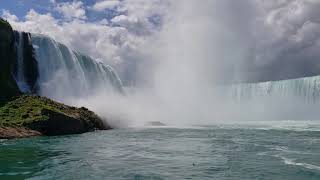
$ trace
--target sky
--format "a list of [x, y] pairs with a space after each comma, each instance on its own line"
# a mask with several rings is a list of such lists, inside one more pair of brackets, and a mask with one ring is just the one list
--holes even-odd
[[[115, 66], [124, 80], [129, 79], [135, 79], [141, 76], [141, 69], [152, 68], [155, 62], [163, 61], [170, 66], [178, 66], [182, 64], [188, 64], [193, 67], [211, 67], [207, 70], [218, 72], [210, 75], [218, 77], [225, 77], [234, 81], [242, 80], [249, 81], [281, 79], [320, 74], [320, 65], [319, 61], [320, 53], [320, 0], [314, 0], [208, 0], [71, 0], [1, 0], [0, 9], [0, 15], [9, 21], [16, 30], [45, 34], [69, 46], [74, 49], [89, 55], [98, 60]], [[173, 58], [185, 58], [178, 65]]]

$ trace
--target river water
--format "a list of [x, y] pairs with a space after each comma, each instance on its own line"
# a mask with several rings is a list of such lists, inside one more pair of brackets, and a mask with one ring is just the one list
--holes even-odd
[[300, 126], [277, 126], [255, 125], [227, 125], [187, 127], [147, 128], [133, 128], [94, 132], [85, 134], [56, 137], [41, 137], [13, 140], [0, 140], [0, 179], [100, 179], [134, 179], [138, 180], [149, 179], [159, 180], [164, 179], [238, 179], [276, 179], [283, 180], [320, 179], [320, 123]]

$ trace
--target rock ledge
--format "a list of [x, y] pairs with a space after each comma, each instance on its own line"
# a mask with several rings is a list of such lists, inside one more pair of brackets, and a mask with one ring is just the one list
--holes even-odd
[[98, 116], [94, 113], [86, 108], [78, 108], [65, 105], [44, 97], [28, 95], [23, 95], [12, 99], [5, 104], [0, 106], [0, 139], [5, 139], [26, 137], [43, 135], [50, 136], [58, 135], [77, 134], [98, 130], [107, 130], [112, 128], [107, 124]]

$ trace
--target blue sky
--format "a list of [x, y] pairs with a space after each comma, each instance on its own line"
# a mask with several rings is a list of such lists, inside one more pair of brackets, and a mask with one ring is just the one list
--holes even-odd
[[49, 1], [50, 0], [9, 0], [5, 0], [1, 2], [0, 8], [3, 9], [9, 10], [10, 12], [14, 14], [20, 18], [24, 17], [30, 9], [34, 9], [39, 12], [44, 13], [49, 11], [50, 7], [52, 7], [52, 6]]
[[[7, 1], [1, 2], [0, 9], [1, 10], [7, 10], [11, 13], [17, 16], [19, 19], [23, 19], [28, 12], [32, 9], [39, 13], [43, 14], [47, 13], [51, 13], [53, 17], [58, 18], [56, 19], [62, 18], [61, 14], [54, 10], [55, 7], [53, 3], [48, 0], [9, 0], [11, 1]], [[86, 11], [86, 15], [87, 19], [84, 21], [97, 21], [103, 19], [103, 18], [110, 19], [120, 14], [124, 14], [127, 12], [123, 12], [119, 13], [114, 9], [105, 9], [104, 11], [98, 12], [93, 10], [89, 8], [87, 8]], [[84, 7], [92, 7], [98, 1], [94, 0], [82, 0], [81, 3], [82, 1]], [[72, 0], [55, 0], [55, 3], [68, 3], [73, 2]]]

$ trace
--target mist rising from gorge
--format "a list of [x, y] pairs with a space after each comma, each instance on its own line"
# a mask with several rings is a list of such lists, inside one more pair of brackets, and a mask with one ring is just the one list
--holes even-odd
[[[135, 76], [138, 80], [138, 85], [130, 89], [127, 97], [108, 97], [102, 98], [109, 102], [107, 106], [100, 96], [92, 99], [93, 108], [97, 109], [116, 120], [122, 126], [129, 122], [129, 125], [142, 125], [146, 122], [153, 121], [160, 121], [171, 125], [202, 124], [210, 124], [226, 122], [270, 120], [305, 119], [316, 119], [318, 114], [314, 103], [306, 103], [304, 97], [297, 97], [293, 94], [281, 95], [286, 91], [280, 92], [272, 97], [265, 96], [260, 98], [256, 96], [252, 101], [237, 102], [227, 97], [226, 93], [220, 93], [217, 87], [240, 82], [254, 82], [302, 77], [312, 75], [316, 59], [305, 59], [303, 67], [298, 67], [302, 58], [308, 57], [303, 53], [313, 51], [314, 57], [318, 53], [312, 50], [318, 45], [316, 43], [297, 53], [293, 53], [297, 46], [306, 42], [304, 31], [306, 27], [297, 27], [297, 34], [286, 33], [287, 23], [293, 23], [287, 20], [281, 9], [276, 9], [270, 4], [248, 1], [207, 1], [199, 2], [191, 1], [178, 1], [172, 2], [168, 14], [164, 17], [162, 29], [147, 40], [139, 49], [139, 56], [144, 64], [140, 65]], [[307, 11], [310, 5], [315, 2], [300, 3], [301, 9]], [[298, 1], [280, 5], [284, 8], [296, 5], [298, 9]], [[281, 19], [275, 19], [278, 13]], [[296, 87], [288, 85], [288, 88], [300, 88]], [[104, 107], [110, 110], [109, 112], [104, 111]], [[260, 92], [266, 92], [269, 90], [265, 89]], [[296, 86], [305, 86], [302, 83]], [[265, 88], [269, 88], [266, 84]]]
[[[283, 1], [245, 0], [213, 0], [191, 1], [180, 0], [170, 1], [156, 1], [159, 6], [149, 6], [147, 1], [139, 0], [138, 6], [135, 2], [125, 1], [121, 2], [127, 9], [126, 13], [113, 18], [111, 22], [116, 26], [101, 24], [87, 23], [81, 19], [69, 20], [63, 23], [56, 21], [50, 14], [42, 15], [32, 11], [26, 17], [26, 21], [22, 21], [12, 18], [11, 22], [15, 28], [49, 35], [80, 51], [85, 52], [105, 63], [112, 63], [116, 68], [127, 89], [126, 96], [106, 93], [103, 89], [97, 90], [89, 96], [68, 99], [68, 103], [89, 107], [116, 125], [122, 127], [128, 125], [142, 125], [146, 122], [153, 121], [160, 121], [170, 124], [191, 124], [204, 123], [208, 124], [223, 121], [238, 121], [265, 119], [285, 119], [287, 114], [298, 119], [309, 118], [313, 119], [317, 117], [315, 104], [305, 103], [304, 97], [295, 97], [294, 93], [282, 98], [282, 91], [271, 98], [267, 97], [258, 97], [259, 93], [254, 93], [255, 101], [236, 103], [229, 100], [224, 93], [220, 92], [222, 86], [242, 82], [255, 82], [303, 77], [319, 74], [320, 70], [317, 60], [320, 55], [318, 50], [320, 45], [319, 2], [312, 0], [287, 0]], [[284, 88], [279, 84], [277, 89], [286, 89], [303, 94], [311, 94], [317, 91], [318, 81], [312, 83], [306, 80], [306, 82], [290, 83]], [[270, 92], [271, 85], [262, 84], [245, 90], [249, 92], [253, 91]], [[48, 26], [42, 27], [33, 27], [45, 21]], [[139, 7], [139, 3], [143, 5], [138, 13], [133, 9]], [[152, 19], [159, 19], [155, 24], [148, 21]]]

